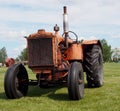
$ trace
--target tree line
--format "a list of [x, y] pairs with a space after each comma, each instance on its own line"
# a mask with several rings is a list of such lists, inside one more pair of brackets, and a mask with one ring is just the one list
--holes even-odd
[[[109, 45], [105, 39], [102, 39], [101, 42], [103, 50], [103, 58], [104, 62], [113, 62], [111, 61], [116, 62], [120, 61], [120, 49], [116, 48], [115, 49], [111, 49], [111, 45]], [[28, 57], [27, 59], [27, 48], [26, 48], [24, 49], [23, 49], [16, 59], [16, 61], [20, 61], [18, 60], [23, 61], [27, 61]], [[0, 48], [0, 63], [4, 63], [6, 58], [7, 58], [7, 54], [6, 49], [4, 46], [1, 50]]]
[[4, 65], [5, 61], [5, 60], [7, 57], [7, 52], [5, 47], [4, 47], [0, 49], [0, 65]]

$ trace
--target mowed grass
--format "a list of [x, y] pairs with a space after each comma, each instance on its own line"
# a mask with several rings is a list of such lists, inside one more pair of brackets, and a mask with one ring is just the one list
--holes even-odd
[[[6, 69], [7, 68], [0, 68], [0, 111], [120, 111], [120, 63], [105, 63], [104, 66], [104, 86], [99, 88], [85, 88], [84, 97], [84, 98], [78, 101], [75, 101], [69, 100], [68, 96], [67, 87], [57, 87], [45, 89], [40, 88], [37, 86], [29, 86], [28, 96], [18, 99], [11, 100], [9, 99], [5, 96], [4, 87], [4, 76]], [[31, 78], [35, 77], [35, 76], [29, 69], [29, 77]]]

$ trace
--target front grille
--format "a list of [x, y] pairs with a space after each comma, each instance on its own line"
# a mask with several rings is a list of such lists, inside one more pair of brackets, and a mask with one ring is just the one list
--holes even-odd
[[28, 39], [28, 55], [29, 63], [29, 67], [34, 67], [45, 66], [49, 66], [53, 65], [53, 49], [52, 42], [52, 38], [40, 38], [36, 39]]

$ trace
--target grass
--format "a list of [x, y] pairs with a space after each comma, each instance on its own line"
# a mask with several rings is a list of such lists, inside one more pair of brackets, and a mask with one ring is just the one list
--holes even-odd
[[[78, 101], [73, 101], [69, 100], [67, 92], [67, 87], [58, 87], [45, 89], [41, 89], [37, 86], [30, 86], [29, 88], [28, 95], [25, 97], [18, 99], [11, 100], [6, 98], [4, 91], [4, 74], [6, 70], [6, 68], [0, 68], [0, 111], [120, 111], [120, 63], [107, 63], [105, 64], [104, 65], [104, 86], [99, 88], [85, 88], [84, 98], [82, 100]], [[30, 74], [28, 75], [31, 77], [35, 77], [35, 75], [31, 74], [33, 72], [29, 71]]]

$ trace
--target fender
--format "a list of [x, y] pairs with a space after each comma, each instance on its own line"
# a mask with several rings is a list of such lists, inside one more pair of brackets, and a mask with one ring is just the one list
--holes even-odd
[[83, 46], [88, 45], [94, 45], [95, 44], [100, 46], [103, 54], [103, 50], [102, 45], [100, 41], [101, 40], [83, 40], [82, 43]]
[[73, 44], [65, 51], [65, 55], [64, 59], [70, 61], [75, 61], [75, 60], [79, 61], [83, 61], [83, 49], [81, 44]]

